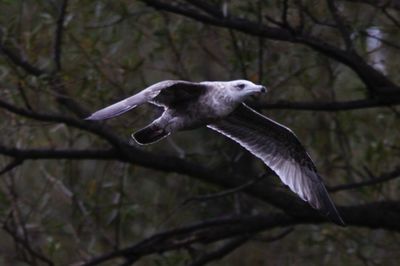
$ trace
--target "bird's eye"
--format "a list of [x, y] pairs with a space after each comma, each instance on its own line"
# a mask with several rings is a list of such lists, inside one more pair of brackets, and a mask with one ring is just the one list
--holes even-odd
[[236, 86], [238, 90], [243, 90], [245, 88], [245, 84], [239, 84]]

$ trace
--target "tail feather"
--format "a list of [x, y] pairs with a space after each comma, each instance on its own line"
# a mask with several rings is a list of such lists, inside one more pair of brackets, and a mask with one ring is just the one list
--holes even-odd
[[152, 124], [132, 134], [132, 138], [139, 144], [144, 145], [153, 143], [158, 141], [165, 137], [166, 137], [171, 133], [169, 132], [168, 132], [164, 129], [156, 125]]

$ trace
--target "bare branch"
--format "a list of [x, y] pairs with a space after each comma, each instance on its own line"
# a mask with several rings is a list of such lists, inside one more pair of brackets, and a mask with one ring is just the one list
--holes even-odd
[[[264, 40], [262, 37], [258, 37], [258, 79], [258, 83], [263, 83], [264, 79], [264, 64], [263, 66], [264, 58]], [[257, 5], [258, 9], [257, 11], [257, 15], [258, 23], [261, 24], [262, 24], [263, 21], [261, 20], [263, 19], [262, 15], [263, 11], [262, 8], [262, 4], [261, 0], [258, 0]]]
[[292, 218], [280, 213], [274, 213], [267, 216], [238, 216], [226, 217], [203, 221], [195, 224], [162, 232], [154, 235], [130, 247], [116, 251], [110, 253], [96, 258], [95, 258], [82, 266], [92, 266], [120, 257], [124, 257], [131, 263], [138, 260], [142, 257], [154, 253], [158, 253], [188, 247], [192, 244], [197, 243], [209, 243], [236, 236], [245, 236], [269, 228], [280, 226], [279, 223], [285, 224], [292, 223]]
[[351, 2], [363, 4], [367, 4], [375, 7], [382, 8], [389, 7], [398, 10], [400, 10], [400, 2], [397, 0], [341, 0], [344, 2]]
[[248, 182], [238, 187], [220, 192], [218, 193], [206, 195], [202, 195], [189, 198], [185, 200], [181, 205], [185, 205], [193, 201], [207, 201], [216, 199], [228, 196], [241, 191], [251, 186], [252, 186], [263, 179], [267, 177], [267, 174], [263, 174], [263, 175], [256, 179], [251, 180]]
[[315, 16], [306, 6], [301, 3], [301, 1], [296, 1], [298, 2], [298, 6], [302, 14], [304, 13], [312, 22], [318, 25], [325, 26], [331, 28], [336, 28], [336, 26], [335, 25], [331, 23], [326, 21], [322, 21]]
[[345, 43], [346, 49], [351, 52], [354, 52], [354, 48], [350, 37], [351, 35], [348, 29], [347, 25], [345, 25], [343, 20], [339, 14], [336, 5], [336, 1], [334, 0], [327, 0], [327, 2], [331, 15], [335, 21], [336, 25], [336, 27], [339, 31], [340, 32]]
[[4, 54], [9, 60], [26, 71], [28, 73], [35, 76], [40, 76], [46, 73], [45, 72], [45, 71], [40, 69], [36, 67], [26, 60], [24, 59], [10, 48], [8, 47], [4, 44], [0, 43], [0, 53]]
[[374, 35], [370, 34], [366, 31], [360, 31], [360, 35], [361, 34], [364, 36], [366, 36], [370, 38], [375, 39], [388, 46], [396, 49], [400, 49], [400, 45], [397, 44], [388, 40], [384, 39], [381, 38]]
[[400, 21], [398, 20], [391, 14], [390, 13], [386, 8], [383, 8], [382, 10], [383, 12], [389, 20], [391, 20], [393, 24], [397, 26], [399, 29], [400, 27]]
[[63, 24], [65, 19], [68, 2], [68, 0], [63, 0], [59, 13], [59, 15], [57, 21], [55, 35], [54, 52], [53, 52], [56, 71], [57, 72], [61, 70], [61, 63], [62, 43], [64, 28]]
[[40, 252], [33, 249], [29, 242], [24, 238], [18, 235], [18, 232], [17, 232], [9, 226], [7, 222], [6, 221], [3, 225], [3, 227], [4, 231], [8, 233], [13, 239], [16, 243], [22, 246], [32, 257], [36, 258], [41, 261], [47, 265], [51, 266], [55, 264], [48, 258]]
[[241, 50], [239, 46], [238, 40], [237, 40], [235, 32], [231, 30], [229, 30], [230, 38], [231, 36], [231, 41], [235, 55], [239, 62], [241, 70], [241, 74], [243, 77], [244, 78], [248, 78], [247, 69], [246, 65], [245, 60], [243, 57], [242, 51]]
[[399, 167], [394, 170], [390, 172], [382, 174], [378, 177], [365, 181], [355, 183], [345, 184], [335, 186], [326, 188], [331, 192], [336, 192], [346, 190], [354, 189], [380, 184], [400, 177], [400, 167]]
[[253, 102], [249, 102], [249, 105], [255, 108], [262, 109], [272, 110], [273, 109], [289, 109], [293, 110], [316, 111], [324, 111], [331, 112], [353, 110], [369, 108], [373, 108], [386, 107], [392, 105], [400, 105], [400, 99], [392, 98], [383, 100], [375, 99], [367, 99], [357, 100], [338, 102], [299, 102], [279, 101], [272, 103]]
[[284, 0], [283, 3], [282, 13], [281, 16], [281, 20], [283, 24], [286, 28], [291, 28], [290, 24], [289, 26], [288, 17], [288, 11], [289, 7], [288, 4], [288, 0]]
[[224, 16], [222, 12], [219, 7], [210, 3], [210, 1], [194, 0], [187, 0], [185, 1], [200, 9], [213, 16], [218, 18], [222, 18]]
[[101, 150], [92, 150], [84, 149], [86, 150], [63, 149], [22, 149], [12, 148], [0, 145], [0, 154], [16, 158], [16, 159], [4, 168], [0, 173], [1, 174], [8, 171], [17, 166], [23, 162], [23, 160], [37, 160], [39, 159], [56, 160], [62, 159], [79, 160], [87, 159], [92, 160], [123, 160], [115, 149]]
[[59, 123], [63, 123], [70, 126], [91, 132], [107, 140], [113, 145], [117, 147], [120, 146], [127, 144], [105, 128], [100, 126], [100, 124], [96, 123], [89, 123], [86, 121], [73, 118], [57, 114], [51, 114], [35, 112], [33, 111], [18, 107], [0, 99], [0, 108], [4, 109], [12, 113], [39, 121]]
[[264, 237], [255, 237], [250, 240], [255, 241], [257, 241], [269, 243], [272, 242], [279, 240], [285, 237], [290, 234], [290, 233], [294, 231], [294, 228], [292, 227], [288, 227], [290, 228], [285, 229], [280, 233], [276, 235], [272, 236]]
[[[10, 171], [23, 163], [23, 159], [20, 158], [16, 156], [13, 157], [17, 157], [8, 164], [2, 169], [0, 171], [0, 175], [2, 175]], [[2, 146], [0, 146], [0, 154], [1, 152]]]
[[205, 265], [210, 262], [213, 261], [219, 260], [221, 259], [248, 241], [250, 237], [248, 236], [241, 236], [233, 239], [221, 247], [211, 252], [205, 254], [188, 265], [191, 266], [200, 266]]
[[32, 110], [33, 110], [33, 109], [27, 96], [25, 92], [24, 88], [22, 84], [22, 82], [18, 82], [17, 89], [18, 87], [18, 91], [19, 91], [23, 101], [27, 109]]

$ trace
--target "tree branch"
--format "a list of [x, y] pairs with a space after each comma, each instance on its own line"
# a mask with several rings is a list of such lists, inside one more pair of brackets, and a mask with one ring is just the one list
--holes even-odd
[[321, 39], [302, 33], [296, 32], [296, 34], [286, 28], [271, 27], [264, 25], [246, 19], [231, 17], [233, 16], [218, 18], [213, 16], [205, 15], [196, 11], [188, 5], [176, 4], [176, 2], [155, 0], [140, 0], [155, 9], [163, 10], [190, 18], [206, 24], [240, 31], [250, 35], [257, 36], [274, 40], [303, 44], [351, 68], [360, 78], [366, 85], [366, 87], [376, 94], [388, 95], [400, 97], [400, 88], [381, 73], [366, 63], [361, 57], [356, 54], [347, 52], [329, 44]]
[[33, 65], [16, 53], [10, 48], [1, 43], [0, 44], [0, 53], [4, 54], [7, 58], [17, 66], [21, 67], [23, 69], [28, 73], [35, 76], [39, 76], [45, 74], [45, 71], [38, 68]]
[[172, 250], [188, 247], [192, 244], [197, 243], [209, 243], [236, 236], [248, 235], [263, 230], [279, 226], [279, 223], [285, 224], [294, 221], [288, 216], [281, 213], [274, 213], [264, 216], [260, 215], [254, 216], [238, 216], [226, 217], [203, 221], [195, 224], [162, 232], [154, 235], [134, 245], [93, 259], [82, 266], [90, 266], [97, 265], [106, 261], [120, 257], [124, 257], [133, 262], [144, 256], [154, 253], [160, 253]]
[[265, 174], [256, 179], [253, 179], [246, 183], [238, 187], [226, 190], [216, 193], [212, 194], [195, 196], [187, 199], [183, 201], [184, 202], [180, 205], [185, 205], [193, 201], [206, 201], [213, 200], [228, 196], [239, 192], [242, 191], [248, 187], [252, 186], [263, 179], [268, 176]]
[[0, 154], [16, 158], [2, 170], [0, 172], [1, 175], [4, 172], [8, 171], [17, 166], [23, 162], [23, 160], [39, 160], [37, 159], [56, 160], [62, 159], [79, 160], [87, 159], [94, 160], [125, 160], [119, 156], [121, 155], [114, 149], [100, 150], [92, 150], [56, 149], [19, 149], [11, 147], [7, 147], [0, 144]]
[[[195, 224], [158, 233], [132, 246], [103, 255], [93, 259], [82, 266], [93, 266], [120, 257], [125, 258], [132, 263], [147, 255], [169, 251], [183, 248], [187, 248], [196, 243], [206, 244], [233, 237], [243, 237], [273, 228], [290, 226], [298, 224], [306, 224], [311, 223], [316, 224], [324, 222], [322, 218], [317, 215], [294, 219], [294, 218], [286, 214], [276, 212], [265, 215], [247, 215], [226, 217], [203, 221]], [[400, 228], [398, 221], [400, 218], [400, 202], [396, 201], [390, 201], [386, 202], [379, 202], [340, 208], [343, 216], [348, 224], [358, 226], [373, 228], [383, 228], [399, 232]]]
[[334, 0], [327, 0], [328, 7], [331, 14], [336, 24], [336, 27], [339, 31], [340, 32], [345, 43], [346, 49], [350, 52], [355, 52], [353, 46], [350, 36], [351, 35], [347, 27], [344, 23], [343, 20], [339, 14], [336, 5], [336, 1]]
[[351, 2], [355, 3], [366, 4], [370, 5], [374, 7], [380, 8], [389, 7], [398, 10], [400, 10], [400, 1], [396, 0], [341, 0], [344, 2]]
[[387, 181], [395, 179], [399, 177], [400, 177], [400, 167], [397, 167], [396, 169], [390, 172], [386, 173], [383, 174], [378, 177], [365, 181], [358, 182], [356, 183], [344, 184], [326, 188], [331, 192], [334, 192], [353, 189], [379, 184]]
[[213, 261], [219, 260], [221, 259], [245, 243], [250, 239], [250, 236], [241, 236], [233, 239], [221, 247], [211, 252], [205, 254], [188, 265], [191, 266], [200, 266], [205, 265], [210, 262]]
[[12, 237], [15, 242], [15, 243], [19, 244], [25, 248], [29, 253], [32, 257], [36, 258], [46, 264], [46, 265], [53, 266], [54, 264], [52, 261], [40, 252], [32, 248], [32, 247], [27, 240], [20, 236], [18, 232], [10, 227], [7, 222], [5, 222], [2, 227], [4, 230], [6, 232]]
[[[17, 157], [8, 164], [2, 169], [0, 171], [0, 175], [2, 175], [10, 171], [18, 166], [23, 163], [23, 159], [20, 158], [16, 156], [12, 156], [15, 157]], [[1, 152], [2, 147], [0, 144], [0, 154]]]
[[279, 101], [272, 103], [253, 102], [249, 102], [249, 105], [257, 109], [265, 109], [269, 110], [276, 109], [289, 109], [293, 110], [316, 111], [326, 111], [331, 112], [353, 110], [371, 108], [385, 107], [393, 105], [400, 105], [400, 99], [392, 98], [388, 98], [386, 99], [365, 99], [348, 101], [338, 102], [299, 102]]
[[55, 35], [54, 52], [53, 52], [56, 71], [57, 72], [61, 70], [61, 61], [62, 43], [64, 28], [63, 26], [66, 14], [67, 7], [68, 3], [68, 0], [63, 0], [59, 13], [59, 15], [57, 21], [57, 25], [55, 33]]

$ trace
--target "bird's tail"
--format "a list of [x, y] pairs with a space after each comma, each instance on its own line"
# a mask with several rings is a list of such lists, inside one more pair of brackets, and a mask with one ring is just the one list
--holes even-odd
[[150, 124], [150, 125], [137, 131], [133, 134], [132, 133], [132, 138], [139, 144], [144, 145], [153, 143], [158, 141], [166, 137], [171, 133], [169, 132], [168, 132], [163, 128], [158, 125], [154, 124]]

